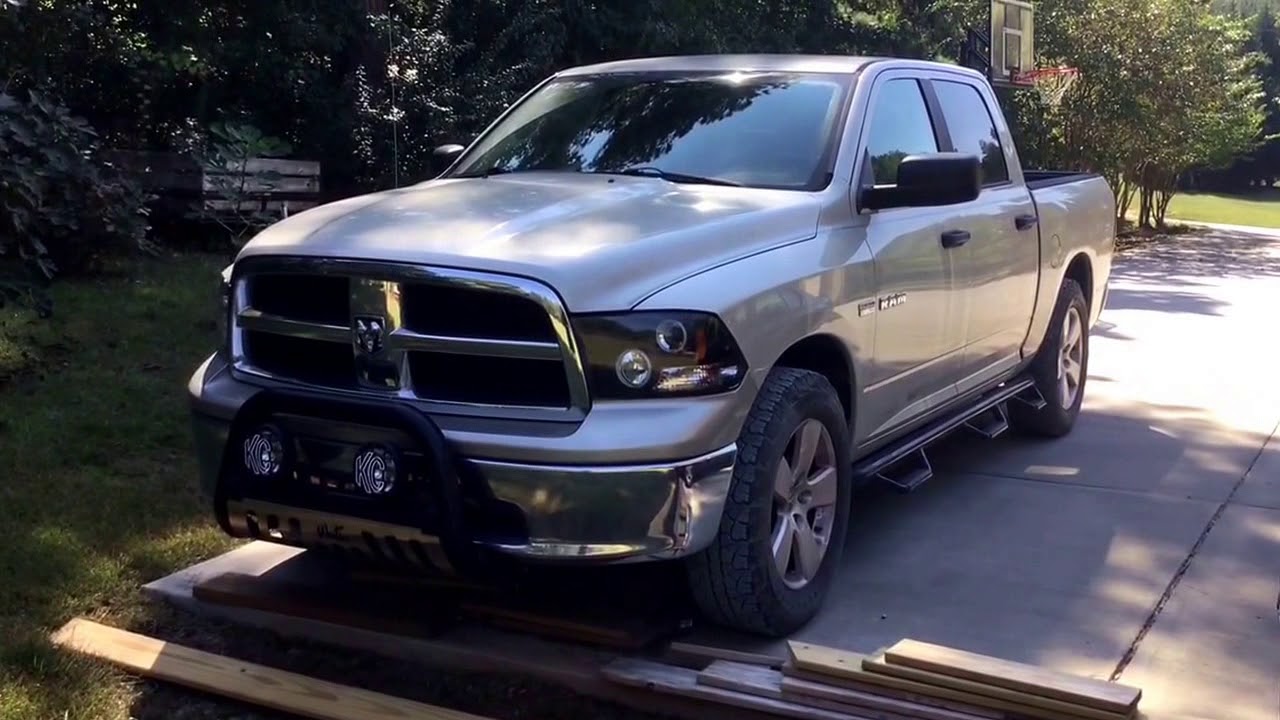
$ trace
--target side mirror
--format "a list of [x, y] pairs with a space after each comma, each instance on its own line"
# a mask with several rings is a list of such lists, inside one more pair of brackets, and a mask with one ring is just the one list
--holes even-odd
[[977, 155], [958, 153], [937, 153], [922, 155], [911, 155], [904, 158], [898, 166], [898, 181], [896, 185], [866, 187], [861, 190], [858, 206], [862, 209], [875, 210], [902, 207], [933, 207], [964, 203], [977, 199], [981, 190], [981, 161]]
[[434, 170], [438, 173], [442, 172], [451, 166], [465, 150], [465, 146], [458, 144], [445, 144], [435, 148], [432, 153], [432, 163]]

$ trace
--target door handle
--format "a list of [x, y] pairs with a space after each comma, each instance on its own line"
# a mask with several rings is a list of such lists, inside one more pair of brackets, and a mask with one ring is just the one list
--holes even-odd
[[971, 235], [968, 231], [958, 230], [945, 231], [941, 235], [941, 243], [944, 248], [955, 248], [963, 245], [970, 240]]
[[1038, 222], [1038, 216], [1026, 214], [1017, 216], [1014, 220], [1016, 229], [1019, 231], [1023, 231], [1035, 226]]

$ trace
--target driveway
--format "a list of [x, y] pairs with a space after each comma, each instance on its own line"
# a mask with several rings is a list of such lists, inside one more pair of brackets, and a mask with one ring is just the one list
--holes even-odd
[[[1274, 438], [1280, 414], [1280, 237], [1222, 228], [1123, 254], [1117, 260], [1108, 306], [1092, 336], [1090, 375], [1084, 412], [1070, 437], [1050, 442], [958, 436], [933, 455], [937, 478], [907, 497], [872, 491], [859, 503], [842, 570], [827, 609], [798, 638], [870, 652], [907, 636], [1095, 677], [1113, 678], [1145, 688], [1142, 706], [1149, 717], [1276, 720], [1280, 714], [1280, 438]], [[706, 636], [755, 650], [780, 650], [710, 633]]]

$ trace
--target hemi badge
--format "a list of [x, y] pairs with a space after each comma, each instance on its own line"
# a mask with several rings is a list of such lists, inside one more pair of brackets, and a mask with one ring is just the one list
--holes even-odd
[[877, 304], [878, 303], [874, 300], [858, 304], [858, 315], [861, 317], [870, 314], [876, 310]]

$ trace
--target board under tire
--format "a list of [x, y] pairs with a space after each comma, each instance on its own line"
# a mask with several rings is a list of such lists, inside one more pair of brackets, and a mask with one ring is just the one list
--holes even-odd
[[[776, 368], [771, 371], [755, 401], [738, 439], [738, 452], [729, 493], [717, 535], [709, 548], [685, 561], [693, 598], [706, 618], [721, 626], [772, 637], [786, 636], [803, 626], [819, 612], [839, 563], [848, 528], [852, 487], [851, 443], [844, 409], [831, 383], [821, 374], [800, 369]], [[776, 568], [771, 547], [775, 475], [794, 431], [807, 419], [819, 420], [831, 436], [836, 472], [836, 497], [826, 550], [816, 573], [806, 586], [795, 590], [787, 585]]]
[[[1028, 370], [1029, 374], [1046, 403], [1044, 407], [1037, 409], [1027, 404], [1015, 401], [1008, 405], [1010, 426], [1018, 433], [1051, 438], [1062, 437], [1070, 432], [1078, 418], [1087, 383], [1089, 354], [1088, 305], [1081, 287], [1075, 280], [1065, 279], [1060, 289], [1053, 315], [1044, 340]], [[1081, 334], [1082, 349], [1080, 362], [1079, 381], [1073, 400], [1069, 406], [1064, 406], [1059, 387], [1059, 359], [1064, 344], [1063, 325], [1069, 312], [1074, 310], [1082, 321]]]

